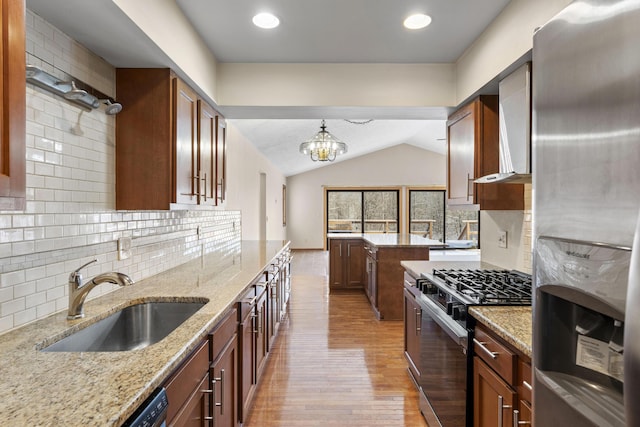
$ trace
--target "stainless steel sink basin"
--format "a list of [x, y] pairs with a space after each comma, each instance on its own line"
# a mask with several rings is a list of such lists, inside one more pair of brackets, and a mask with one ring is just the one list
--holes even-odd
[[207, 302], [148, 302], [129, 306], [58, 341], [42, 349], [45, 352], [100, 352], [127, 351], [144, 348], [163, 339], [202, 307]]

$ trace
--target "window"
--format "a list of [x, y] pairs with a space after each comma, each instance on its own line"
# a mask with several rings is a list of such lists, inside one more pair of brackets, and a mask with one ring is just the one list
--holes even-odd
[[399, 229], [399, 190], [368, 190], [327, 190], [327, 224], [326, 229], [328, 233], [344, 232], [389, 233], [397, 233]]
[[444, 242], [467, 240], [472, 241], [464, 246], [478, 246], [478, 230], [479, 224], [478, 219], [479, 215], [478, 211], [451, 209], [446, 209], [446, 195], [445, 190], [435, 189], [409, 189], [408, 202], [408, 229], [410, 233], [424, 236], [428, 238]]
[[409, 189], [409, 220], [408, 229], [411, 234], [419, 234], [428, 238], [443, 241], [446, 227], [445, 220], [445, 190], [413, 190]]

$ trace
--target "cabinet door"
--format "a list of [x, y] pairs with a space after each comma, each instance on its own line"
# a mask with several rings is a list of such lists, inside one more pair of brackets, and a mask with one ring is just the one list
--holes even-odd
[[344, 281], [345, 275], [345, 264], [343, 256], [343, 252], [346, 258], [346, 248], [343, 250], [343, 240], [335, 239], [330, 239], [329, 248], [329, 282], [330, 288], [343, 288], [345, 285]]
[[474, 427], [511, 427], [513, 421], [512, 417], [516, 402], [516, 392], [478, 357], [474, 357], [474, 370], [473, 374], [474, 392]]
[[475, 174], [474, 165], [476, 145], [476, 118], [475, 109], [476, 103], [474, 102], [462, 108], [452, 115], [447, 124], [448, 135], [447, 194], [449, 204], [461, 205], [474, 203], [474, 188], [473, 179], [476, 179]]
[[197, 195], [198, 187], [197, 164], [197, 97], [194, 91], [177, 77], [174, 81], [175, 149], [175, 175], [176, 203], [187, 204], [194, 204], [198, 202]]
[[[256, 375], [255, 354], [255, 342], [254, 325], [256, 309], [254, 305], [245, 317], [241, 322], [239, 328], [239, 340], [238, 385], [240, 388], [240, 420], [244, 419], [250, 404], [250, 399], [255, 382]], [[246, 304], [244, 301], [239, 304]]]
[[210, 394], [208, 393], [209, 383], [209, 374], [207, 373], [202, 379], [196, 388], [194, 394], [189, 398], [176, 416], [168, 423], [169, 427], [200, 427], [205, 425], [205, 420], [210, 418], [209, 408]]
[[258, 296], [257, 309], [257, 316], [254, 324], [256, 340], [256, 385], [261, 374], [265, 364], [268, 350], [268, 346], [266, 330], [267, 320], [267, 297], [266, 299], [267, 292], [263, 291], [261, 295]]
[[237, 365], [237, 337], [234, 335], [220, 355], [212, 364], [211, 372], [213, 393], [213, 414], [214, 420], [213, 424], [217, 427], [236, 427], [237, 421]]
[[366, 254], [363, 241], [359, 240], [351, 240], [346, 241], [347, 263], [346, 271], [347, 273], [346, 286], [350, 288], [362, 288], [365, 282], [365, 268]]
[[227, 153], [226, 140], [226, 121], [221, 116], [217, 116], [216, 137], [216, 185], [217, 191], [216, 195], [218, 203], [223, 203], [226, 199], [226, 157]]
[[2, 48], [0, 48], [0, 63], [3, 71], [0, 77], [0, 94], [1, 98], [0, 107], [0, 210], [25, 210], [26, 178], [25, 142], [26, 134], [26, 114], [25, 47], [25, 15], [24, 0], [2, 0], [2, 17], [0, 23], [0, 28], [2, 35]]
[[420, 337], [421, 315], [421, 307], [416, 303], [414, 295], [409, 292], [405, 289], [404, 292], [404, 353], [409, 365], [409, 369], [415, 381], [419, 384], [420, 376], [419, 359], [420, 361]]
[[198, 178], [197, 183], [198, 203], [202, 205], [217, 205], [216, 188], [216, 161], [215, 156], [216, 150], [217, 114], [209, 105], [202, 100], [198, 100], [198, 167], [197, 174]]

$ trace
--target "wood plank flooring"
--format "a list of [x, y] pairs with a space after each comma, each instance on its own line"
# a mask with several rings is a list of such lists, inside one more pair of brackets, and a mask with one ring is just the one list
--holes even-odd
[[374, 316], [364, 293], [329, 294], [327, 251], [295, 251], [292, 266], [292, 294], [288, 319], [281, 324], [280, 331], [261, 380], [252, 409], [243, 427], [285, 427], [330, 426], [360, 427], [385, 426], [423, 427], [427, 425], [419, 412], [417, 391], [408, 376], [403, 351], [403, 323], [399, 321], [377, 321]]

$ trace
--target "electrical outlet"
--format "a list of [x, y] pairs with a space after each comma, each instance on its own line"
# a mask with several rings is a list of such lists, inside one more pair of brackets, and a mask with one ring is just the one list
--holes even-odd
[[117, 240], [118, 256], [118, 260], [123, 260], [129, 258], [131, 255], [131, 238], [129, 237], [122, 237]]
[[498, 247], [503, 248], [507, 248], [507, 231], [501, 230], [499, 230], [498, 233]]

